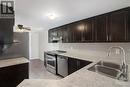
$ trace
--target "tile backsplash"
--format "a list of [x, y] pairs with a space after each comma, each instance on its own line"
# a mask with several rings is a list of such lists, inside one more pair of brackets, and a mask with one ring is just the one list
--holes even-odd
[[126, 53], [126, 57], [129, 62], [130, 65], [130, 43], [49, 43], [49, 46], [50, 50], [65, 50], [69, 52], [76, 52], [84, 54], [87, 52], [87, 54], [88, 54], [101, 57], [107, 56], [107, 52], [109, 47], [114, 46], [120, 46], [124, 48]]

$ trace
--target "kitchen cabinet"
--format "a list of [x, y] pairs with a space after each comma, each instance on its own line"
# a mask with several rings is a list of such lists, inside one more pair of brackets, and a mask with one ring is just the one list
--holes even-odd
[[58, 42], [57, 39], [58, 35], [56, 27], [55, 29], [52, 29], [48, 31], [48, 36], [49, 38], [48, 39], [49, 43], [54, 43]]
[[74, 43], [74, 32], [72, 24], [73, 25], [72, 23], [67, 25], [68, 37], [68, 43]]
[[25, 79], [28, 79], [29, 77], [28, 73], [29, 75], [28, 66], [29, 68], [28, 63], [23, 63], [25, 64], [21, 64], [9, 66], [0, 68], [0, 87], [15, 87], [19, 84]]
[[91, 63], [93, 62], [77, 59], [73, 58], [68, 58], [68, 74], [72, 74], [74, 72], [78, 70]]
[[0, 18], [0, 44], [5, 43], [6, 44], [14, 42], [13, 41], [13, 30], [14, 22], [14, 18]]
[[68, 31], [67, 26], [60, 26], [62, 27], [58, 27], [57, 30], [57, 37], [59, 38], [59, 42], [62, 43], [67, 43], [68, 41]]
[[52, 29], [48, 30], [48, 42], [51, 43], [52, 31]]
[[81, 41], [82, 33], [80, 29], [80, 27], [81, 23], [79, 22], [74, 22], [76, 23], [72, 23], [68, 25], [69, 31], [70, 29], [69, 33], [70, 37], [69, 41], [73, 43], [78, 42], [80, 42]]
[[[48, 38], [54, 37], [56, 36], [50, 34], [51, 32], [52, 31], [57, 32], [56, 35], [57, 36], [59, 37], [62, 36], [62, 43], [81, 43], [94, 42], [92, 43], [99, 42], [130, 42], [130, 7], [129, 7], [127, 8], [126, 8], [111, 12], [100, 15], [93, 17], [82, 20], [68, 24], [64, 25], [54, 29], [49, 30], [49, 32], [50, 30], [49, 35], [52, 35]], [[58, 34], [59, 31], [61, 33]], [[61, 34], [63, 35], [60, 35]], [[59, 35], [61, 36], [58, 36]]]
[[81, 41], [86, 42], [93, 42], [94, 40], [94, 35], [93, 22], [93, 18], [90, 18], [85, 20], [85, 25], [83, 33], [83, 36]]
[[66, 43], [71, 42], [69, 40], [69, 36], [68, 31], [69, 33], [67, 26], [62, 26], [61, 31], [62, 29], [62, 43]]
[[98, 16], [94, 18], [94, 22], [95, 36], [95, 42], [107, 42], [108, 40], [108, 29], [107, 31], [108, 27], [107, 29], [108, 23], [108, 15], [100, 15], [102, 16]]
[[48, 32], [48, 38], [49, 36], [48, 41], [50, 43], [64, 42], [67, 42], [67, 33], [68, 33], [66, 28], [63, 26], [59, 27], [53, 29], [50, 29]]
[[88, 65], [93, 62], [82, 60], [81, 60], [80, 59], [76, 61], [78, 61], [78, 69], [80, 69], [87, 65]]
[[68, 59], [68, 74], [72, 74], [73, 72], [77, 71], [78, 67], [77, 66], [77, 59], [69, 58]]
[[88, 20], [83, 20], [69, 24], [68, 23], [69, 33], [69, 42], [72, 43], [78, 43], [85, 42], [89, 42], [93, 41], [93, 20], [91, 19], [86, 19]]
[[108, 36], [110, 42], [125, 42], [127, 39], [127, 35], [126, 37], [127, 33], [127, 22], [128, 24], [127, 19], [128, 11], [126, 10], [122, 10], [120, 11], [116, 11], [109, 14], [109, 22], [108, 27], [109, 31], [108, 29], [109, 35], [108, 34], [109, 38]]
[[48, 53], [44, 52], [44, 66], [47, 67], [46, 58], [47, 58], [47, 54]]
[[63, 32], [62, 27], [58, 27], [60, 28], [57, 28], [56, 32], [57, 30], [57, 36], [59, 39], [60, 37], [62, 41], [62, 34], [63, 34], [62, 30]]
[[127, 41], [129, 41], [130, 43], [130, 7], [128, 10], [128, 22], [127, 27], [128, 25], [127, 34]]
[[128, 29], [127, 25], [129, 24], [127, 19], [128, 17], [127, 18], [128, 14], [128, 10], [123, 9], [123, 10], [116, 11], [106, 14], [98, 16], [95, 17], [94, 27], [95, 29], [95, 42], [126, 42], [127, 40], [127, 36], [128, 38], [127, 33], [127, 29]]

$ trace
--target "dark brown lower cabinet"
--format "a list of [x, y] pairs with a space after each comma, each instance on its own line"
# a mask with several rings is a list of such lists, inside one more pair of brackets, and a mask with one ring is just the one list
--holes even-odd
[[47, 53], [45, 51], [44, 53], [44, 66], [46, 67], [47, 66], [46, 63], [46, 57]]
[[68, 58], [68, 74], [72, 74], [73, 72], [77, 71], [77, 60], [72, 58]]
[[19, 84], [25, 79], [28, 79], [29, 77], [29, 68], [28, 70], [29, 64], [27, 63], [23, 63], [25, 64], [20, 64], [11, 66], [5, 67], [0, 68], [0, 87], [15, 87]]
[[93, 62], [82, 60], [72, 58], [68, 58], [68, 74], [72, 74], [74, 72], [78, 70], [91, 63]]
[[78, 60], [78, 69], [80, 69], [87, 65], [88, 65], [93, 62], [82, 60]]

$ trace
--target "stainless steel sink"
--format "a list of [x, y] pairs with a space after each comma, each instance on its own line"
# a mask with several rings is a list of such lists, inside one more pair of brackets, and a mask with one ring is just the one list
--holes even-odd
[[103, 62], [104, 61], [100, 62], [89, 68], [88, 70], [99, 73], [100, 74], [110, 77], [117, 79], [118, 79], [121, 74], [121, 72], [120, 65], [114, 64], [115, 63]]

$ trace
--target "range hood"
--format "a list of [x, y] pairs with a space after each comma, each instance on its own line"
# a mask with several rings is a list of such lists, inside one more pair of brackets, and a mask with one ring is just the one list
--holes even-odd
[[50, 40], [53, 42], [58, 42], [62, 41], [62, 37], [54, 37]]

